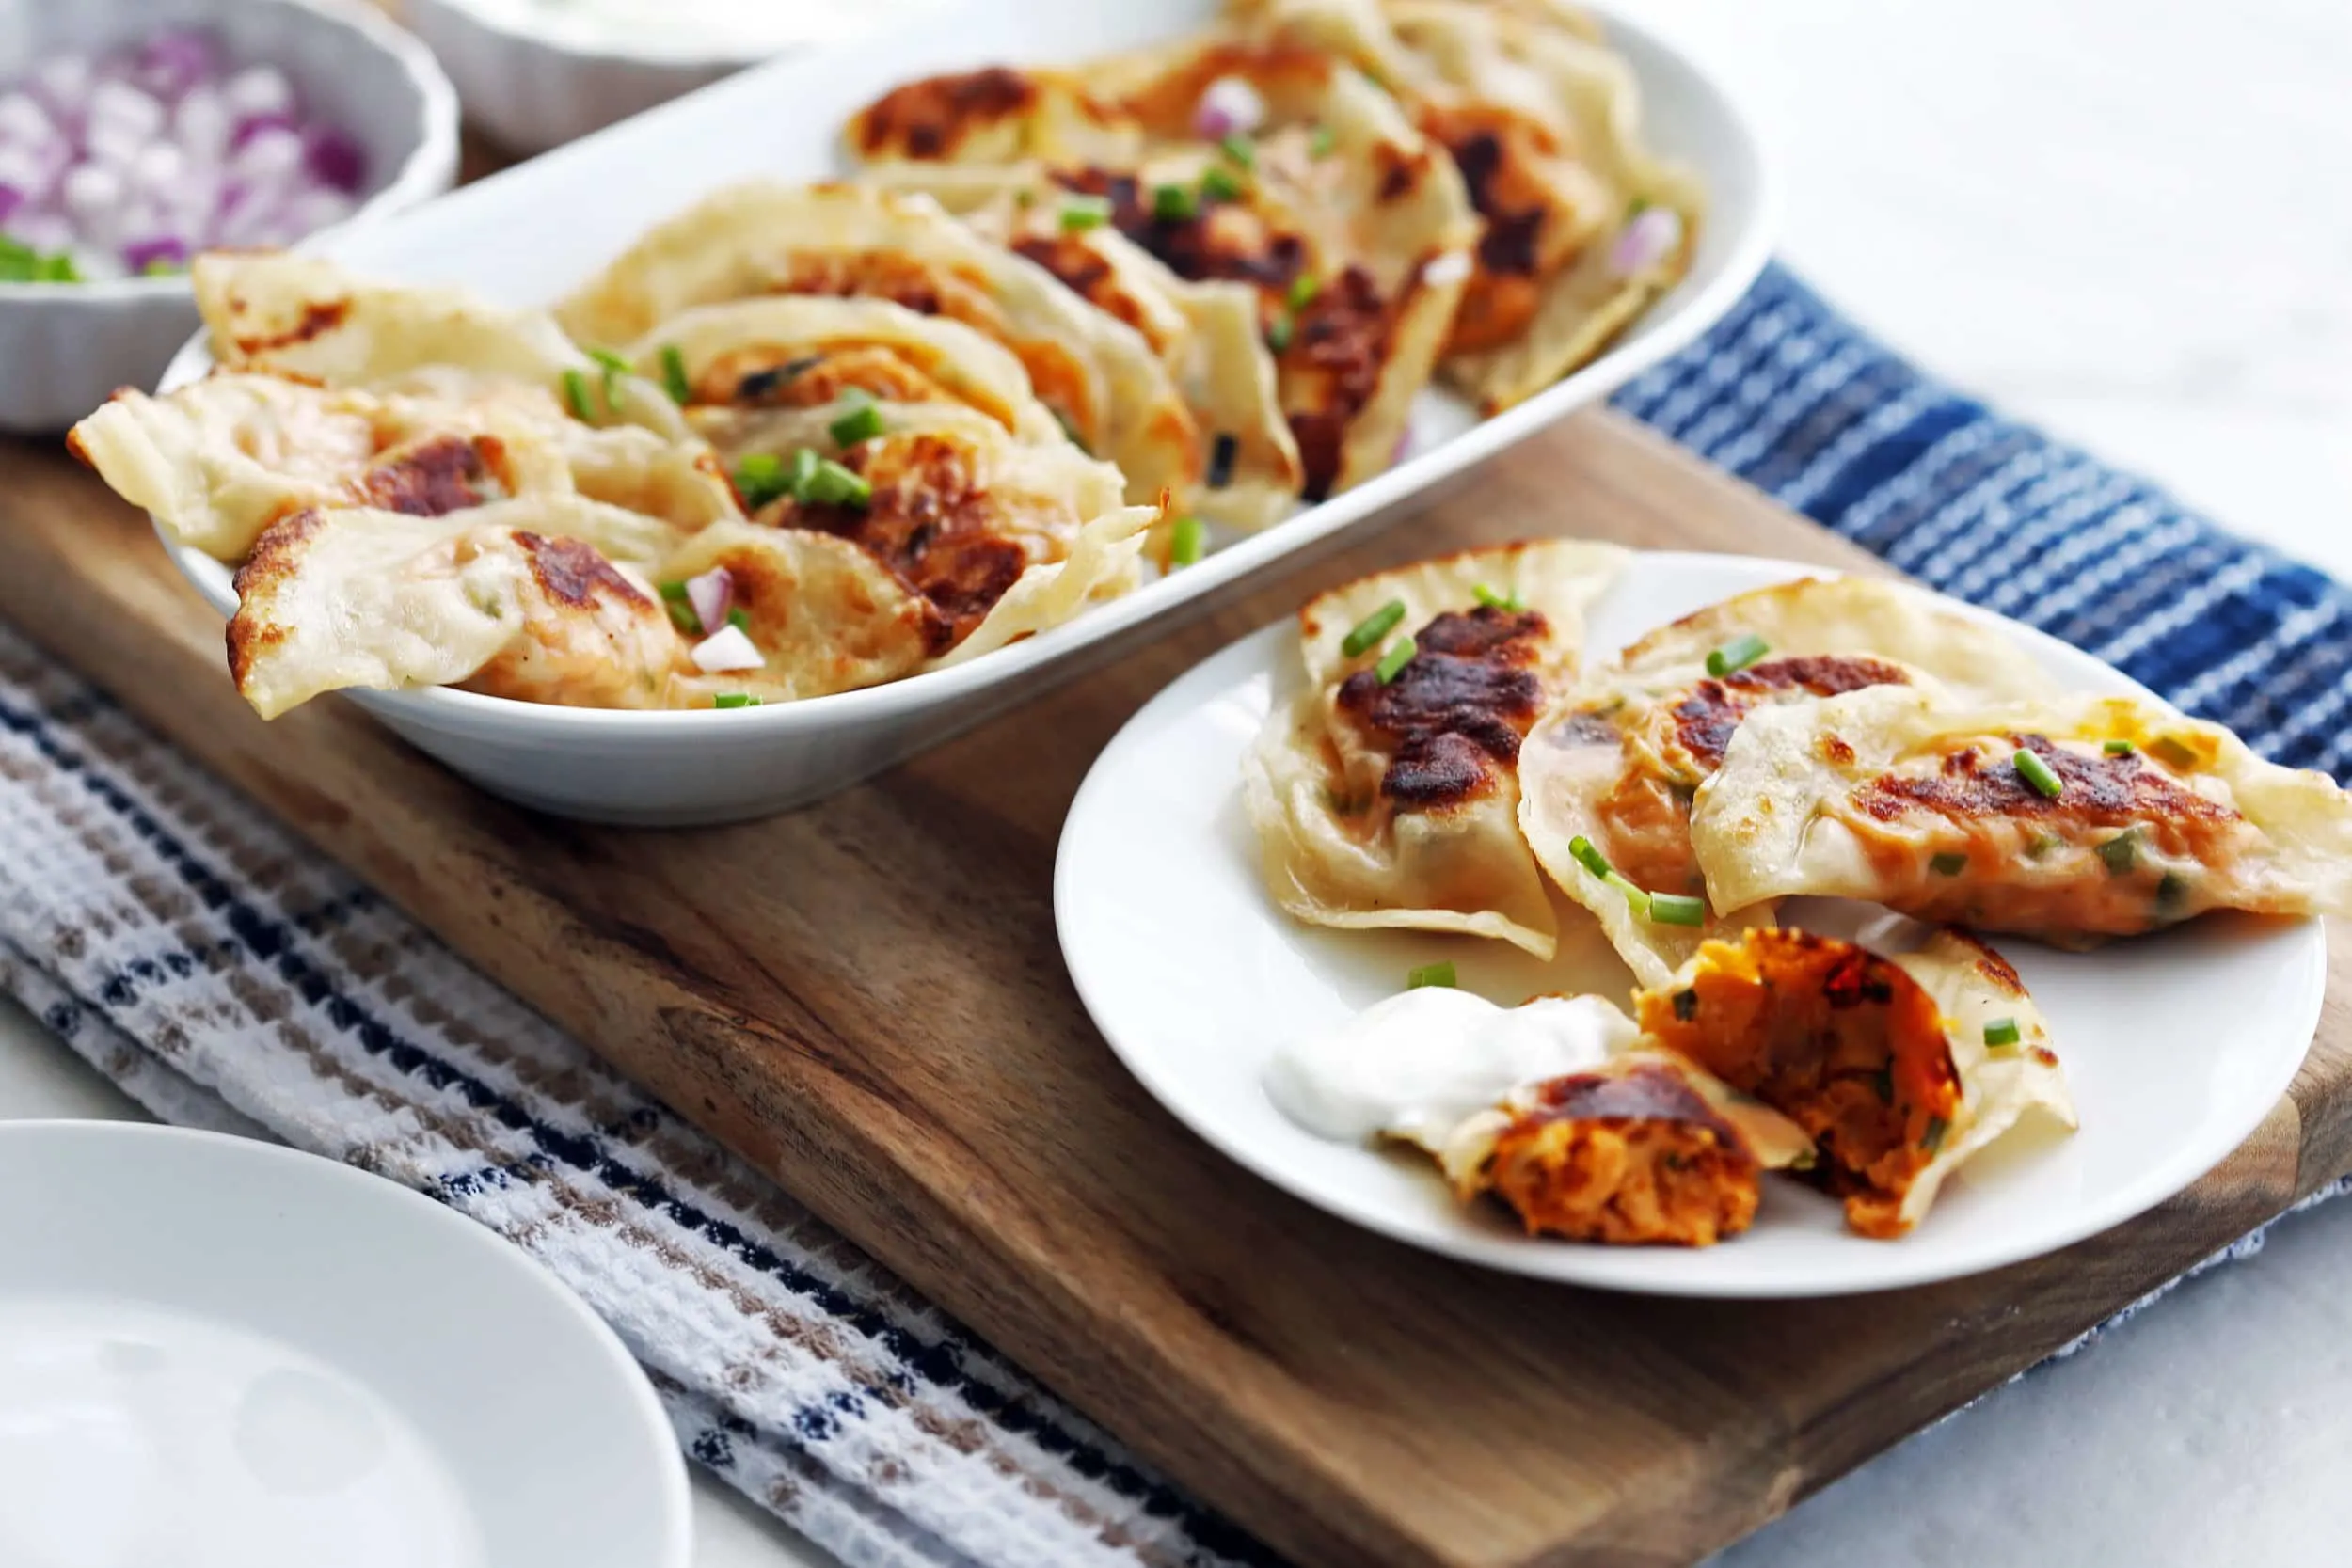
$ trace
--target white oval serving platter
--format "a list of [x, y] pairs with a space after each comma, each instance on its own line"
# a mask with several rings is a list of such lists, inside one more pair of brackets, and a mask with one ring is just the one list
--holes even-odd
[[[1106, 748], [1074, 800], [1059, 843], [1054, 897], [1060, 944], [1080, 996], [1114, 1052], [1168, 1110], [1219, 1150], [1275, 1184], [1342, 1217], [1429, 1250], [1537, 1277], [1660, 1294], [1742, 1297], [1819, 1296], [1888, 1289], [1954, 1277], [2041, 1255], [2116, 1225], [2177, 1194], [2242, 1143], [2285, 1091], [2313, 1036], [2326, 974], [2322, 924], [2211, 916], [2164, 933], [2078, 955], [1996, 937], [2046, 1014], [2083, 1122], [2074, 1135], [2022, 1130], [1962, 1170], [1911, 1237], [1882, 1243], [1847, 1232], [1836, 1202], [1788, 1179], [1772, 1178], [1753, 1229], [1709, 1249], [1616, 1248], [1524, 1237], [1500, 1205], [1457, 1205], [1424, 1155], [1324, 1141], [1286, 1119], [1264, 1095], [1260, 1073], [1280, 1041], [1315, 1035], [1404, 986], [1412, 966], [1451, 958], [1464, 986], [1508, 1006], [1557, 990], [1602, 991], [1622, 1003], [1632, 983], [1584, 911], [1563, 900], [1562, 957], [1548, 966], [1499, 942], [1418, 932], [1343, 932], [1301, 925], [1277, 909], [1263, 889], [1238, 785], [1241, 760], [1274, 703], [1303, 678], [1290, 620], [1246, 637], [1185, 673], [1137, 713]], [[1593, 615], [1586, 657], [1604, 657], [1643, 632], [1738, 592], [1823, 572], [1749, 557], [1639, 553]], [[2066, 689], [2140, 694], [2127, 676], [2042, 633], [1962, 604], [1955, 609], [2010, 634]], [[1783, 912], [1787, 923], [1848, 935], [1866, 906], [1809, 901]]]
[[[492, 791], [546, 811], [603, 821], [666, 825], [739, 819], [801, 805], [914, 753], [1080, 670], [1187, 602], [1402, 515], [1406, 503], [1621, 386], [1692, 341], [1745, 292], [1768, 256], [1776, 195], [1755, 125], [1721, 80], [1659, 36], [1615, 17], [1610, 34], [1639, 76], [1655, 147], [1700, 171], [1709, 198], [1690, 274], [1600, 358], [1527, 403], [1484, 421], [1450, 395], [1425, 393], [1415, 412], [1416, 455], [1381, 476], [1060, 627], [961, 666], [813, 701], [723, 712], [618, 712], [528, 704], [441, 688], [348, 695], [405, 739]], [[444, 198], [401, 219], [334, 238], [319, 249], [371, 276], [414, 283], [459, 283], [516, 307], [552, 303], [653, 224], [711, 189], [747, 177], [827, 178], [844, 173], [837, 144], [847, 117], [882, 90], [913, 77], [988, 63], [1086, 58], [1177, 36], [1216, 17], [1217, 0], [970, 0], [941, 24], [781, 60], [718, 84]], [[237, 605], [230, 567], [166, 541], [180, 570], [224, 616]], [[212, 364], [201, 338], [183, 351], [163, 380], [167, 389], [200, 377]]]
[[56, 1121], [0, 1124], [0, 1563], [168, 1563], [189, 1568], [685, 1568], [691, 1558], [689, 1488], [675, 1436], [644, 1375], [608, 1326], [534, 1261], [485, 1227], [396, 1183], [330, 1161], [244, 1138], [135, 1123]]

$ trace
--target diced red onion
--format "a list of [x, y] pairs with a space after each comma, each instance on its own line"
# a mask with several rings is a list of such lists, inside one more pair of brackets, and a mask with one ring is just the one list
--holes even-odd
[[24, 202], [24, 194], [14, 186], [0, 182], [0, 226], [5, 226], [9, 218]]
[[684, 586], [687, 596], [699, 620], [701, 626], [708, 630], [723, 626], [733, 604], [735, 586], [731, 572], [723, 564], [687, 580]]
[[42, 101], [52, 115], [62, 120], [78, 120], [86, 109], [94, 85], [94, 71], [87, 56], [65, 54], [53, 56], [36, 67], [29, 81], [30, 89]]
[[1412, 452], [1415, 437], [1411, 427], [1409, 423], [1400, 431], [1392, 448], [1390, 460], [1391, 467], [1403, 463]]
[[1255, 86], [1243, 77], [1227, 75], [1214, 80], [1203, 91], [1196, 108], [1194, 130], [1202, 139], [1216, 141], [1231, 135], [1254, 133], [1265, 123], [1268, 112], [1266, 103]]
[[306, 132], [306, 166], [311, 177], [326, 186], [344, 195], [357, 195], [363, 182], [366, 163], [366, 152], [349, 134], [332, 126], [314, 125]]
[[48, 198], [56, 183], [56, 173], [49, 163], [25, 148], [0, 145], [0, 183], [17, 192], [23, 202], [37, 205]]
[[102, 125], [118, 128], [143, 140], [156, 135], [164, 125], [167, 112], [161, 101], [125, 81], [101, 80], [91, 89], [87, 113], [89, 131], [93, 133]]
[[741, 627], [728, 625], [694, 645], [689, 655], [699, 669], [713, 674], [762, 668], [765, 658]]
[[122, 262], [129, 271], [135, 274], [144, 273], [159, 262], [176, 269], [183, 268], [190, 259], [187, 245], [177, 237], [158, 236], [128, 243], [122, 249]]
[[259, 65], [240, 70], [222, 84], [223, 98], [232, 116], [241, 119], [275, 115], [292, 115], [297, 106], [291, 80], [276, 66]]
[[1618, 235], [1610, 253], [1610, 271], [1616, 277], [1629, 278], [1647, 272], [1671, 257], [1683, 242], [1683, 224], [1680, 215], [1671, 208], [1651, 205], [1636, 214]]
[[298, 136], [297, 121], [292, 114], [281, 112], [270, 112], [245, 117], [236, 120], [228, 138], [228, 149], [232, 157], [241, 152], [255, 139], [274, 133]]
[[152, 36], [139, 51], [132, 80], [147, 91], [166, 101], [175, 101], [199, 83], [215, 76], [220, 69], [216, 47], [209, 38], [199, 32], [183, 27], [163, 29]]
[[54, 119], [31, 94], [18, 89], [0, 94], [0, 142], [39, 147], [59, 138], [61, 134]]
[[294, 131], [279, 126], [267, 126], [247, 136], [231, 155], [230, 167], [258, 186], [291, 185], [303, 172], [305, 154], [301, 137]]

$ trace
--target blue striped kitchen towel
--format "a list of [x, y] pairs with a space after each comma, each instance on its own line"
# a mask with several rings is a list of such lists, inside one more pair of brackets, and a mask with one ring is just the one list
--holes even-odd
[[[690, 1453], [856, 1568], [1198, 1568], [1268, 1560], [1262, 1549], [1190, 1500], [800, 1209], [86, 686], [0, 628], [0, 983], [157, 1116], [269, 1136], [367, 1166], [441, 1198], [530, 1249], [607, 1317], [652, 1373]], [[1937, 587], [2015, 615], [2084, 646], [2282, 761], [2343, 772], [2352, 749], [2352, 635], [2344, 591], [2315, 572], [2230, 537], [2153, 490], [1931, 381], [1844, 322], [1788, 273], [1775, 268], [1704, 341], [1625, 390], [1619, 406]]]

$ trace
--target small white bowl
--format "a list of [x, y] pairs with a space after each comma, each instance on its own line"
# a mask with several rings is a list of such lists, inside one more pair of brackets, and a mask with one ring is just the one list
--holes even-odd
[[[47, 0], [0, 7], [0, 78], [14, 80], [57, 51], [93, 52], [133, 41], [174, 24], [199, 25], [219, 38], [233, 63], [274, 63], [291, 75], [307, 103], [325, 106], [368, 152], [372, 189], [344, 230], [410, 207], [451, 187], [458, 166], [458, 103], [450, 83], [420, 42], [362, 0]], [[79, 283], [0, 283], [0, 431], [40, 435], [64, 430], [124, 385], [149, 388], [199, 324], [186, 278], [174, 276]]]

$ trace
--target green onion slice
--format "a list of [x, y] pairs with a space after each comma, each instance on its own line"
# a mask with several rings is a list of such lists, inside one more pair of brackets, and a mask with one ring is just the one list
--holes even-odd
[[1942, 1117], [1931, 1117], [1923, 1132], [1920, 1145], [1927, 1152], [1933, 1153], [1938, 1149], [1948, 1131], [1948, 1123]]
[[1287, 352], [1294, 340], [1295, 329], [1295, 320], [1287, 313], [1277, 318], [1266, 329], [1266, 341], [1270, 350], [1278, 355]]
[[1987, 1022], [1983, 1030], [1983, 1040], [1986, 1046], [1995, 1048], [2015, 1046], [2021, 1040], [2021, 1030], [2014, 1017], [2003, 1017]]
[[1650, 892], [1647, 895], [1648, 918], [1654, 924], [1697, 927], [1705, 926], [1708, 911], [1706, 901], [1700, 897]]
[[1172, 223], [1186, 221], [1198, 216], [1198, 201], [1194, 191], [1183, 185], [1170, 183], [1158, 186], [1153, 191], [1152, 216], [1159, 221]]
[[2110, 876], [2120, 877], [2130, 874], [2136, 866], [2138, 830], [2136, 826], [2100, 845], [2097, 850]]
[[1314, 130], [1310, 140], [1310, 151], [1311, 156], [1319, 159], [1329, 155], [1336, 148], [1336, 134], [1330, 127], [1318, 125]]
[[748, 633], [751, 628], [751, 621], [747, 611], [741, 606], [730, 609], [725, 618], [727, 624]]
[[565, 404], [574, 417], [584, 422], [595, 418], [590, 404], [586, 376], [578, 369], [568, 369], [563, 372], [562, 383]]
[[1200, 196], [1203, 202], [1232, 201], [1243, 196], [1243, 184], [1231, 170], [1221, 166], [1213, 165], [1203, 171], [1200, 183]]
[[845, 449], [883, 435], [885, 429], [882, 413], [869, 395], [858, 389], [856, 404], [830, 423], [828, 432], [836, 445]]
[[1623, 895], [1637, 918], [1647, 920], [1651, 918], [1652, 896], [1621, 874], [1612, 870], [1603, 879], [1604, 883]]
[[1431, 988], [1456, 988], [1458, 984], [1455, 965], [1449, 959], [1417, 967], [1408, 972], [1407, 990]]
[[1417, 645], [1413, 637], [1407, 636], [1396, 641], [1384, 652], [1375, 669], [1378, 680], [1384, 685], [1392, 682], [1418, 653]]
[[691, 389], [681, 350], [675, 344], [667, 344], [660, 349], [660, 357], [664, 388], [674, 402], [685, 406], [691, 399]]
[[1323, 282], [1312, 274], [1301, 274], [1293, 279], [1287, 288], [1286, 302], [1289, 309], [1295, 313], [1306, 310], [1320, 293]]
[[2111, 739], [2105, 742], [2103, 749], [2105, 754], [2112, 756], [2124, 756], [2133, 754], [2136, 750], [2134, 743], [2127, 739]]
[[1473, 586], [1473, 594], [1478, 604], [1485, 607], [1514, 613], [1523, 611], [1525, 606], [1514, 595], [1501, 592], [1486, 584], [1481, 583]]
[[1225, 135], [1219, 142], [1220, 149], [1227, 159], [1243, 169], [1255, 169], [1256, 149], [1251, 137], [1236, 132]]
[[734, 477], [735, 486], [749, 510], [756, 511], [794, 491], [794, 487], [782, 462], [770, 453], [755, 453], [745, 456], [739, 463]]
[[871, 502], [871, 485], [865, 478], [834, 460], [819, 459], [803, 489], [803, 499], [816, 503], [864, 508]]
[[1931, 860], [1931, 869], [1936, 876], [1950, 877], [1958, 876], [1967, 868], [1968, 858], [1964, 853], [1938, 853]]
[[2165, 736], [2153, 741], [2148, 748], [2151, 754], [2174, 767], [2185, 770], [2193, 769], [2198, 766], [2198, 755], [2188, 745], [2171, 736]]
[[1769, 652], [1769, 646], [1761, 637], [1753, 633], [1746, 633], [1709, 652], [1706, 660], [1706, 670], [1710, 676], [1722, 678], [1755, 663]]
[[1406, 607], [1402, 599], [1392, 599], [1371, 613], [1350, 629], [1340, 646], [1343, 657], [1351, 658], [1359, 657], [1382, 642], [1406, 614]]
[[2021, 747], [2013, 754], [2013, 767], [2026, 784], [2037, 792], [2049, 799], [2058, 799], [2064, 791], [2064, 782], [2039, 754], [2029, 749]]
[[1113, 214], [1112, 204], [1107, 198], [1078, 195], [1068, 198], [1059, 211], [1059, 228], [1063, 232], [1073, 233], [1090, 230], [1109, 222]]
[[716, 709], [736, 709], [761, 705], [761, 699], [755, 695], [741, 692], [727, 692], [715, 695], [713, 705]]
[[1614, 868], [1586, 836], [1579, 835], [1572, 837], [1569, 847], [1571, 856], [1595, 876], [1604, 879], [1613, 874]]
[[1206, 552], [1206, 527], [1199, 517], [1187, 515], [1176, 519], [1171, 528], [1169, 556], [1171, 565], [1181, 567], [1197, 563]]

